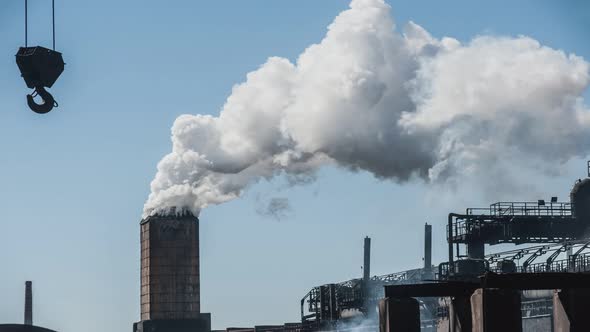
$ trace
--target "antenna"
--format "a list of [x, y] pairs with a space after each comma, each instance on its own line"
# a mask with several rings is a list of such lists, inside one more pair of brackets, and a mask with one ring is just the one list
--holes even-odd
[[588, 177], [590, 177], [590, 161], [588, 161]]

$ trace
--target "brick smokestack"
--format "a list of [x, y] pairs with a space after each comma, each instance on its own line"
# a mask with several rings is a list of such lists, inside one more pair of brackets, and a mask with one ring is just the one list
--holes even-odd
[[26, 281], [25, 284], [25, 297], [24, 324], [27, 325], [33, 325], [33, 311], [32, 286], [32, 282], [30, 281]]
[[188, 212], [177, 213], [172, 210], [169, 214], [152, 216], [145, 219], [140, 223], [141, 254], [141, 322], [135, 324], [134, 331], [139, 332], [166, 332], [170, 331], [181, 332], [191, 332], [210, 331], [210, 315], [200, 313], [200, 282], [199, 259], [199, 219]]

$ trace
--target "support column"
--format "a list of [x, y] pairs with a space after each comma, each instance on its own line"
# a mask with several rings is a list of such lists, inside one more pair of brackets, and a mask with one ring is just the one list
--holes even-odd
[[451, 304], [449, 308], [449, 332], [471, 332], [472, 328], [472, 324], [471, 303], [469, 297], [455, 297], [451, 299]]
[[497, 289], [477, 289], [471, 297], [471, 307], [473, 328], [472, 332], [503, 332], [507, 331], [522, 332], [521, 296], [519, 292], [515, 290]]
[[467, 254], [469, 258], [474, 259], [484, 259], [485, 255], [485, 244], [482, 242], [471, 242], [467, 244]]
[[379, 326], [380, 332], [420, 332], [420, 317], [419, 304], [417, 300], [413, 298], [384, 298], [379, 303]]
[[446, 317], [444, 318], [440, 318], [437, 322], [436, 332], [450, 332], [449, 319], [450, 318]]
[[553, 302], [554, 332], [570, 332], [588, 331], [588, 327], [590, 326], [590, 289], [564, 289], [554, 291]]

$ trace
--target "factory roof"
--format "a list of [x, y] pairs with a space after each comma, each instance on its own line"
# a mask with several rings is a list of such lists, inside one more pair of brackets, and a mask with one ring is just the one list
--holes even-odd
[[0, 332], [55, 332], [55, 331], [40, 327], [31, 325], [15, 324], [0, 324]]

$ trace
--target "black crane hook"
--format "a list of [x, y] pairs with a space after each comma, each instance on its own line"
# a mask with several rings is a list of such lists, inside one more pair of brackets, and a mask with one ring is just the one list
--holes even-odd
[[[45, 88], [51, 88], [64, 70], [65, 64], [61, 53], [55, 50], [55, 0], [52, 0], [53, 40], [53, 50], [39, 46], [28, 47], [28, 1], [25, 0], [25, 47], [20, 47], [16, 55], [16, 61], [22, 76], [26, 84], [29, 88], [34, 89], [33, 93], [27, 95], [27, 102], [30, 109], [39, 114], [44, 114], [50, 112], [53, 108], [59, 106], [53, 97]], [[40, 104], [36, 103], [34, 99], [38, 95], [44, 102]]]
[[[50, 93], [46, 91], [44, 87], [40, 86], [36, 87], [33, 93], [27, 95], [27, 102], [30, 109], [39, 114], [44, 114], [50, 112], [53, 108], [58, 106], [58, 104]], [[37, 104], [34, 99], [38, 95], [43, 100], [43, 104]]]
[[[34, 89], [33, 93], [27, 95], [28, 106], [36, 113], [43, 114], [50, 112], [57, 104], [52, 95], [44, 88], [51, 88], [63, 71], [65, 66], [61, 53], [38, 46], [34, 47], [21, 47], [16, 56], [17, 64], [26, 83], [29, 88]], [[43, 100], [43, 104], [37, 104], [34, 99], [37, 95]]]

